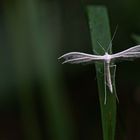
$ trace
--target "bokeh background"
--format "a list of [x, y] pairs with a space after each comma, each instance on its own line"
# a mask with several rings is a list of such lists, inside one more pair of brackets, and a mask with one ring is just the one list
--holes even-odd
[[[72, 51], [79, 51], [93, 54], [90, 39], [90, 33], [87, 19], [86, 6], [90, 4], [99, 5], [105, 5], [108, 10], [110, 21], [110, 27], [113, 35], [113, 32], [118, 24], [118, 30], [114, 40], [113, 41], [113, 51], [114, 53], [136, 45], [139, 42], [134, 39], [133, 35], [140, 35], [140, 0], [109, 0], [105, 1], [101, 0], [71, 0], [69, 1], [63, 0], [2, 0], [0, 2], [0, 139], [3, 140], [94, 140], [101, 140], [102, 136], [101, 121], [95, 70], [94, 65], [61, 65], [61, 63], [56, 59], [63, 54]], [[116, 88], [119, 99], [117, 116], [116, 139], [123, 140], [136, 140], [140, 139], [140, 60], [129, 62], [122, 62], [117, 64], [116, 79]]]

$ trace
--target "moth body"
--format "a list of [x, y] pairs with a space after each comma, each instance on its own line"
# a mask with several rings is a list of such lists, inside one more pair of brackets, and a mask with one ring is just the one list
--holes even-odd
[[[107, 85], [111, 93], [113, 93], [113, 88], [112, 83], [110, 69], [112, 60], [114, 62], [116, 62], [118, 60], [130, 60], [136, 58], [140, 58], [140, 45], [139, 45], [132, 47], [121, 52], [120, 52], [113, 54], [108, 54], [108, 52], [104, 52], [106, 53], [103, 55], [94, 55], [85, 53], [77, 52], [73, 52], [67, 53], [63, 55], [60, 57], [58, 58], [60, 59], [64, 58], [63, 64], [66, 63], [76, 64], [85, 63], [86, 63], [103, 62], [104, 64], [104, 77], [106, 85], [105, 86]], [[106, 94], [105, 96], [105, 104], [106, 102]], [[117, 96], [116, 97], [117, 99]]]

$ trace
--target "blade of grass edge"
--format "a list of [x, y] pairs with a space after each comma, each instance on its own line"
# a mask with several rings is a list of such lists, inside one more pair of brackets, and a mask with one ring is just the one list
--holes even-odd
[[[96, 67], [97, 81], [98, 85], [99, 97], [101, 112], [102, 125], [103, 133], [103, 139], [106, 140], [114, 140], [115, 135], [116, 119], [116, 101], [115, 96], [116, 92], [115, 87], [115, 81], [113, 78], [113, 94], [110, 93], [110, 92], [104, 83], [104, 75], [103, 77], [104, 72], [104, 68], [103, 64], [96, 63]], [[108, 17], [106, 8], [103, 6], [87, 6], [87, 11], [89, 20], [89, 24], [91, 36], [92, 45], [93, 49], [94, 50], [99, 54], [97, 55], [102, 55], [106, 52], [103, 51], [106, 50], [107, 50], [109, 43], [111, 39], [110, 35], [110, 31]], [[107, 98], [107, 102], [108, 103], [104, 104], [105, 92], [106, 90]], [[97, 42], [98, 40], [104, 48], [104, 50], [99, 46]], [[111, 68], [111, 76], [112, 76], [115, 70], [114, 68]], [[111, 49], [110, 52], [111, 54]]]

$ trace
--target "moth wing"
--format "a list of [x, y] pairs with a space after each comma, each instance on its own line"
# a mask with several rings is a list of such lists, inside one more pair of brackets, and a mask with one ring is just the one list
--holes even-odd
[[135, 46], [123, 51], [112, 55], [112, 60], [132, 60], [136, 58], [140, 58], [140, 45], [136, 45], [138, 46]]
[[67, 53], [58, 58], [59, 59], [64, 59], [63, 63], [61, 64], [67, 63], [76, 64], [83, 63], [87, 64], [88, 63], [92, 63], [98, 61], [103, 61], [103, 59], [104, 61], [103, 56], [89, 54], [77, 52], [69, 52], [71, 53]]

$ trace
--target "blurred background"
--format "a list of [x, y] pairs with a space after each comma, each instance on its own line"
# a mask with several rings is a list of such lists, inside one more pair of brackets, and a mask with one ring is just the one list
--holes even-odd
[[[3, 140], [94, 140], [101, 140], [102, 138], [101, 120], [95, 71], [94, 65], [63, 65], [56, 59], [60, 56], [65, 53], [73, 51], [77, 51], [89, 53], [93, 54], [90, 39], [90, 34], [88, 26], [87, 15], [85, 7], [89, 4], [100, 5], [105, 5], [108, 10], [110, 21], [111, 32], [113, 33], [118, 24], [118, 30], [115, 38], [113, 41], [113, 53], [118, 52], [133, 46], [139, 43], [133, 37], [133, 35], [140, 35], [140, 0], [109, 0], [105, 1], [101, 0], [71, 0], [69, 1], [63, 0], [1, 0], [0, 2], [0, 139]], [[116, 80], [116, 85], [117, 93], [119, 98], [117, 118], [116, 139], [123, 140], [136, 140], [140, 139], [140, 60], [129, 62], [117, 63]]]

